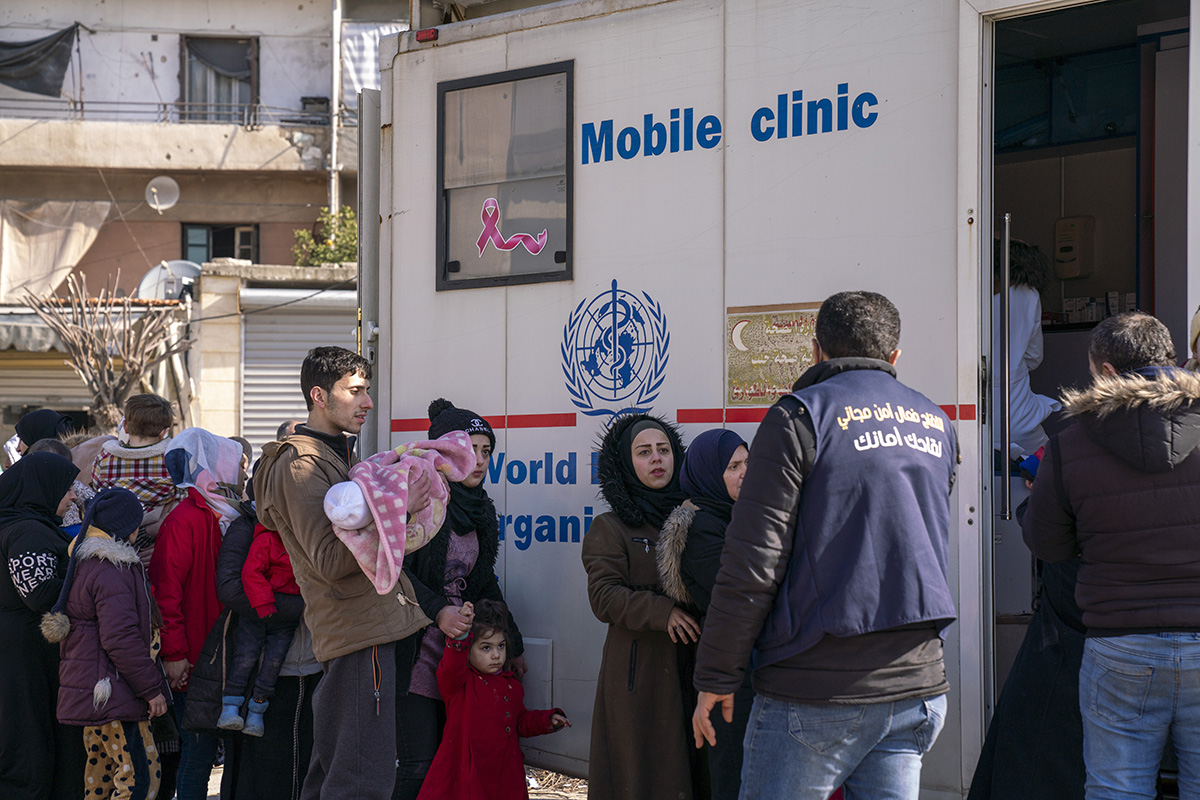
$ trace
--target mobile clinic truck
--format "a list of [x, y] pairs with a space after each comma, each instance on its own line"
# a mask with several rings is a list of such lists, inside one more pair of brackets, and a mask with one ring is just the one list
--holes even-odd
[[[1186, 247], [1197, 133], [1188, 127], [1188, 2], [1155, 0], [1083, 3], [984, 0], [866, 0], [853, 4], [790, 0], [570, 0], [489, 14], [489, 5], [455, 4], [452, 24], [429, 3], [415, 4], [413, 30], [382, 43], [382, 94], [363, 97], [361, 178], [363, 347], [375, 364], [378, 421], [368, 437], [379, 449], [424, 436], [428, 402], [442, 396], [489, 417], [498, 437], [485, 485], [501, 513], [503, 586], [526, 639], [530, 707], [563, 706], [576, 726], [526, 744], [530, 762], [570, 773], [585, 774], [594, 687], [605, 630], [589, 610], [579, 550], [593, 518], [606, 510], [593, 479], [592, 446], [616, 413], [647, 409], [679, 423], [688, 437], [724, 425], [751, 439], [766, 409], [808, 364], [816, 305], [832, 292], [863, 287], [895, 301], [903, 320], [899, 376], [942, 406], [957, 428], [963, 459], [954, 495], [951, 576], [960, 616], [947, 635], [945, 657], [951, 688], [948, 722], [922, 773], [927, 797], [962, 797], [970, 781], [991, 709], [1032, 607], [1032, 562], [1002, 504], [1016, 502], [993, 476], [993, 441], [1000, 447], [1006, 395], [990, 388], [1009, 320], [993, 315], [993, 237], [1007, 234], [1038, 244], [1053, 262], [1036, 390], [1046, 394], [1087, 381], [1086, 341], [1094, 320], [1132, 306], [1155, 312], [1171, 327], [1183, 358], [1190, 315], [1200, 298]], [[1020, 340], [1007, 357], [1035, 363], [1035, 348]]]

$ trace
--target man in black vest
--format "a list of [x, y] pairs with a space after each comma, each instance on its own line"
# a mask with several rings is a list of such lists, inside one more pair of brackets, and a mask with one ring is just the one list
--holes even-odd
[[732, 716], [733, 697], [754, 650], [754, 703], [747, 732], [741, 798], [825, 799], [842, 784], [857, 797], [916, 800], [922, 759], [943, 727], [948, 687], [942, 657], [942, 633], [956, 615], [948, 582], [949, 500], [957, 457], [956, 438], [948, 419], [935, 404], [895, 379], [901, 318], [889, 299], [873, 292], [843, 292], [826, 299], [817, 315], [813, 365], [770, 410], [755, 436], [747, 473], [727, 531], [721, 565], [700, 644], [694, 683], [700, 694], [693, 724], [697, 745], [716, 739], [708, 714], [719, 703], [727, 720]]
[[1173, 735], [1178, 755], [1180, 797], [1200, 794], [1200, 512], [1200, 375], [1177, 368], [1171, 334], [1158, 319], [1138, 311], [1103, 320], [1092, 332], [1088, 355], [1094, 382], [1088, 389], [1064, 393], [1063, 408], [1078, 420], [1051, 439], [1041, 464], [1022, 526], [1025, 541], [1036, 556], [1048, 562], [1063, 562], [1081, 555], [1074, 595], [1087, 630], [1079, 681], [1087, 800], [1156, 796], [1156, 779], [1168, 732]]

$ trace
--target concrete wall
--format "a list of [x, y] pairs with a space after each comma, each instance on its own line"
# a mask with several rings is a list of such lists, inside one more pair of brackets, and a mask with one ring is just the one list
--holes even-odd
[[242, 319], [239, 312], [239, 292], [242, 281], [238, 278], [206, 274], [199, 279], [197, 317], [202, 321], [194, 326], [197, 342], [190, 355], [190, 365], [196, 388], [198, 411], [195, 424], [219, 435], [229, 436], [240, 432], [240, 398], [242, 342]]
[[[61, 0], [53, 3], [0, 3], [0, 25], [8, 41], [40, 38], [78, 21], [92, 30], [80, 30], [79, 49], [70, 72], [82, 72], [82, 86], [68, 75], [63, 93], [91, 101], [174, 102], [181, 98], [180, 35], [260, 38], [259, 62], [260, 94], [262, 104], [299, 109], [301, 96], [329, 96], [332, 77], [330, 3], [307, 0], [207, 0], [203, 3], [138, 0], [98, 3], [91, 0]], [[30, 96], [5, 87], [0, 87], [0, 98]]]

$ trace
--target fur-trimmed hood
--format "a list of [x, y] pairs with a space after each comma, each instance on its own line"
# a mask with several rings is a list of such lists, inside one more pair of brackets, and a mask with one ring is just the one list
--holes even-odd
[[1200, 444], [1200, 375], [1172, 367], [1165, 368], [1151, 367], [1112, 377], [1099, 377], [1086, 389], [1064, 391], [1063, 403], [1066, 414], [1077, 417], [1092, 439], [1137, 470], [1154, 473], [1169, 471], [1191, 455]]
[[687, 543], [688, 535], [698, 509], [690, 500], [685, 502], [674, 510], [667, 519], [662, 528], [657, 542], [656, 557], [661, 584], [666, 595], [682, 605], [691, 605], [692, 599], [683, 579], [681, 565], [683, 553]]
[[[623, 435], [629, 427], [647, 418], [652, 419], [664, 428], [680, 463], [685, 449], [678, 429], [671, 423], [657, 416], [637, 414], [617, 417], [605, 432], [597, 445], [597, 477], [599, 485], [599, 495], [624, 524], [632, 528], [639, 528], [647, 522], [644, 512], [633, 500], [625, 483], [625, 473], [620, 453], [620, 443]], [[681, 464], [677, 463], [675, 469], [677, 475]]]
[[93, 559], [105, 560], [117, 566], [132, 566], [141, 562], [136, 548], [127, 542], [116, 540], [107, 535], [87, 535], [77, 547], [73, 548], [72, 554], [80, 560]]
[[173, 441], [170, 436], [154, 444], [138, 447], [131, 447], [114, 438], [105, 441], [102, 446], [104, 451], [116, 457], [124, 459], [143, 459], [158, 456], [164, 456], [167, 450], [171, 448]]

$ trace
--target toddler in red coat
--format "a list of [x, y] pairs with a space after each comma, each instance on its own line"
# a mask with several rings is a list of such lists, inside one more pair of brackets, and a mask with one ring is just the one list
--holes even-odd
[[[278, 533], [256, 524], [254, 538], [242, 569], [242, 580], [245, 593], [258, 616], [254, 618], [239, 618], [232, 664], [225, 681], [222, 699], [222, 712], [216, 726], [226, 730], [240, 730], [247, 735], [259, 737], [264, 735], [263, 716], [274, 693], [275, 685], [293, 638], [297, 623], [276, 620], [275, 592], [300, 595], [299, 588], [295, 581], [290, 560]], [[262, 658], [245, 719], [240, 714], [246, 688], [253, 668], [259, 661], [260, 652]]]
[[517, 739], [555, 732], [572, 725], [561, 709], [525, 710], [523, 686], [507, 668], [507, 610], [503, 603], [485, 600], [478, 602], [478, 613], [469, 601], [458, 612], [472, 620], [471, 632], [462, 640], [448, 639], [437, 672], [437, 686], [446, 706], [446, 722], [442, 740], [417, 800], [523, 800], [528, 797], [523, 758]]

